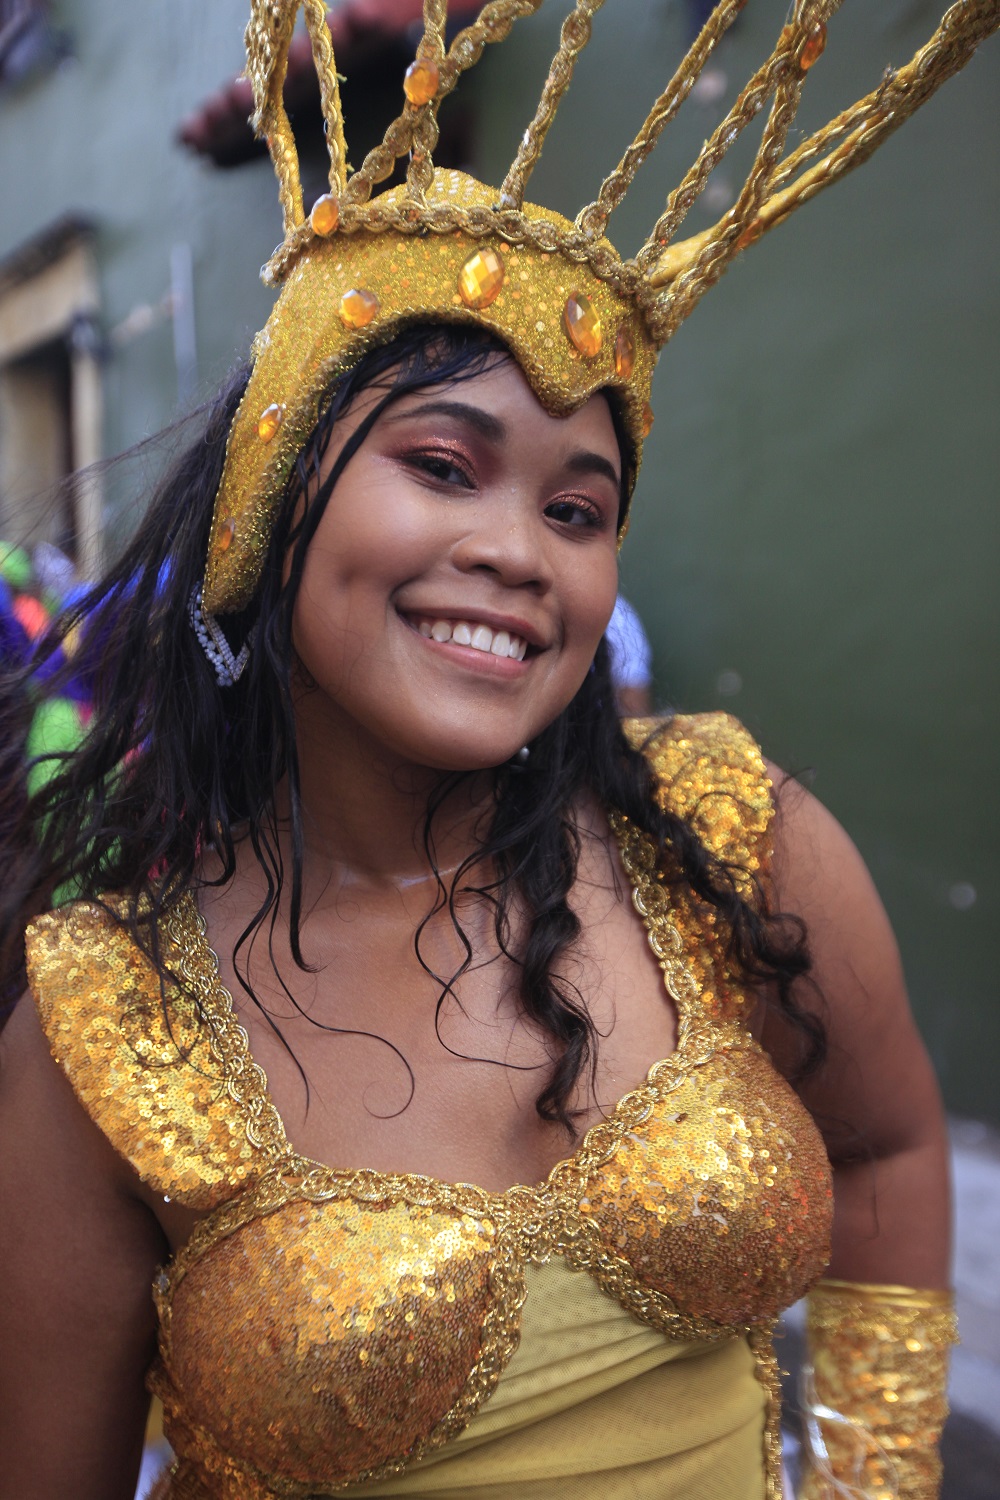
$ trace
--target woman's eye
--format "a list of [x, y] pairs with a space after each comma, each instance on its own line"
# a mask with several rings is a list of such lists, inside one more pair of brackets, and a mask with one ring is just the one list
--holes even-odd
[[440, 483], [448, 485], [459, 485], [468, 489], [473, 484], [466, 470], [446, 454], [420, 453], [411, 456], [408, 461], [412, 466]]
[[560, 523], [576, 527], [599, 527], [603, 521], [602, 513], [594, 504], [580, 499], [553, 501], [546, 509], [546, 515]]

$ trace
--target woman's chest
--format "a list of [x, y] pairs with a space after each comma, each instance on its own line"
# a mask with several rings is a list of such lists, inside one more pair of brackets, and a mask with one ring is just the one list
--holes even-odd
[[237, 997], [238, 1014], [292, 1146], [302, 1155], [332, 1166], [355, 1165], [479, 1184], [492, 1191], [540, 1180], [572, 1146], [572, 1137], [550, 1107], [536, 1107], [558, 1070], [576, 1073], [565, 1103], [577, 1137], [610, 1113], [617, 1099], [643, 1081], [652, 1061], [672, 1054], [678, 1037], [675, 1007], [626, 889], [593, 878], [579, 881], [573, 900], [581, 931], [558, 952], [549, 954], [544, 976], [524, 962], [520, 932], [499, 944], [488, 913], [465, 906], [458, 914], [468, 951], [444, 912], [414, 939], [412, 911], [401, 922], [341, 911], [303, 947], [311, 972], [285, 960], [279, 968], [288, 990], [281, 991], [268, 964], [249, 970], [254, 997], [246, 995], [232, 967], [230, 935], [223, 926], [209, 927], [224, 982]]

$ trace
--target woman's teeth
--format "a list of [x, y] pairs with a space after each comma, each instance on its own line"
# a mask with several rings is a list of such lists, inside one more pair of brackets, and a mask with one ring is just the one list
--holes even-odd
[[470, 622], [423, 618], [415, 622], [420, 635], [442, 643], [451, 641], [495, 656], [523, 660], [528, 645], [525, 640], [504, 630], [493, 631], [483, 624], [474, 624]]

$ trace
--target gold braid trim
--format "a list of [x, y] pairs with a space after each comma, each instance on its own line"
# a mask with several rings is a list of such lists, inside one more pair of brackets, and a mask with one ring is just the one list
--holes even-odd
[[[426, 111], [436, 115], [442, 101], [454, 89], [461, 74], [478, 62], [486, 45], [504, 41], [516, 20], [537, 10], [543, 0], [489, 0], [473, 24], [460, 32], [441, 61], [438, 87], [432, 105], [417, 107], [407, 105], [387, 129], [381, 143], [370, 151], [360, 167], [351, 177], [345, 190], [345, 200], [352, 204], [361, 204], [367, 201], [375, 184], [389, 176], [397, 160], [409, 150]], [[433, 21], [430, 36], [427, 30], [428, 13], [425, 9], [425, 37], [421, 56], [438, 56], [437, 34]]]
[[[406, 197], [421, 208], [426, 204], [426, 193], [433, 181], [433, 165], [432, 154], [438, 140], [437, 103], [435, 94], [426, 104], [410, 106], [414, 114], [413, 136], [406, 178]], [[423, 9], [424, 29], [422, 38], [417, 48], [416, 61], [439, 67], [445, 56], [444, 35], [447, 17], [447, 0], [424, 0]]]
[[[503, 206], [470, 206], [429, 200], [423, 209], [400, 193], [383, 193], [372, 201], [355, 205], [349, 194], [359, 174], [355, 173], [340, 204], [339, 235], [394, 233], [416, 238], [465, 232], [475, 239], [500, 240], [589, 266], [596, 276], [621, 294], [638, 300], [644, 279], [634, 262], [623, 261], [606, 239], [595, 242], [589, 234], [543, 215]], [[262, 272], [262, 278], [268, 285], [282, 283], [304, 252], [320, 242], [308, 219], [288, 234]]]
[[577, 58], [590, 39], [592, 17], [605, 0], [577, 0], [575, 7], [563, 24], [560, 35], [560, 45], [549, 71], [535, 116], [525, 132], [516, 157], [501, 187], [500, 202], [507, 207], [521, 208], [523, 202], [526, 183], [541, 154], [543, 143], [561, 100], [570, 84]]
[[638, 169], [653, 150], [664, 128], [676, 115], [718, 44], [745, 6], [747, 0], [723, 0], [708, 17], [698, 36], [664, 90], [655, 102], [638, 134], [614, 170], [603, 182], [596, 200], [582, 209], [576, 220], [579, 227], [596, 238], [604, 234], [608, 218], [623, 198]]
[[813, 1382], [805, 1400], [809, 1457], [799, 1500], [937, 1500], [942, 1475], [938, 1446], [947, 1411], [946, 1388], [949, 1347], [958, 1341], [953, 1296], [950, 1292], [824, 1279], [808, 1295], [808, 1333]]
[[[959, 0], [948, 9], [934, 35], [904, 66], [887, 72], [879, 87], [805, 140], [780, 163], [765, 134], [746, 185], [764, 169], [758, 212], [746, 215], [745, 188], [738, 203], [712, 228], [677, 243], [670, 243], [685, 216], [734, 139], [750, 123], [772, 91], [779, 89], [790, 68], [800, 68], [803, 48], [839, 7], [840, 0], [801, 0], [792, 23], [785, 27], [772, 56], [753, 76], [673, 194], [636, 261], [648, 275], [648, 291], [641, 296], [654, 339], [664, 344], [736, 255], [841, 176], [865, 162], [888, 135], [895, 130], [945, 82], [963, 67], [980, 43], [1000, 25], [998, 0]], [[680, 73], [688, 76], [687, 58]]]

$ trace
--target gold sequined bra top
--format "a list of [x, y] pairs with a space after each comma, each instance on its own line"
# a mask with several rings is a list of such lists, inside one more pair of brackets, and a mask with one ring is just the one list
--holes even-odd
[[[492, 1394], [516, 1348], [527, 1266], [561, 1256], [635, 1319], [675, 1341], [748, 1339], [768, 1384], [771, 1321], [821, 1273], [829, 1249], [830, 1179], [824, 1148], [810, 1118], [745, 1029], [748, 997], [731, 978], [710, 915], [664, 881], [645, 836], [617, 815], [612, 818], [635, 899], [678, 1014], [678, 1045], [541, 1184], [497, 1193], [420, 1176], [321, 1166], [294, 1154], [222, 983], [192, 898], [165, 923], [166, 958], [181, 981], [168, 995], [169, 1025], [151, 965], [101, 906], [83, 901], [41, 917], [28, 934], [30, 984], [52, 1048], [87, 1111], [155, 1192], [207, 1214], [153, 1287], [160, 1321], [159, 1355], [151, 1376], [178, 1459], [171, 1495], [303, 1497], [400, 1471], [463, 1430]], [[692, 824], [711, 851], [753, 876], [765, 863], [772, 803], [760, 752], [735, 720], [715, 715], [673, 720], [651, 750], [664, 803]], [[776, 1475], [774, 1404], [763, 1436], [770, 1479]]]

